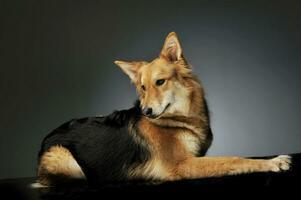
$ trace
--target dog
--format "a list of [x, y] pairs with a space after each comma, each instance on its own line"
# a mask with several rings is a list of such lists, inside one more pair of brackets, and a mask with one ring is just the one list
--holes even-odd
[[212, 134], [208, 109], [204, 94], [204, 90], [201, 83], [196, 76], [192, 73], [192, 69], [184, 57], [179, 38], [175, 32], [171, 32], [166, 38], [159, 56], [150, 62], [142, 61], [127, 62], [123, 61], [114, 61], [129, 78], [136, 87], [139, 99], [131, 109], [116, 111], [105, 117], [92, 117], [70, 120], [54, 130], [44, 138], [38, 157], [37, 177], [37, 183], [43, 186], [54, 186], [67, 183], [76, 180], [84, 180], [92, 184], [103, 184], [108, 182], [141, 180], [146, 181], [173, 181], [185, 179], [194, 179], [208, 177], [216, 177], [256, 172], [278, 172], [290, 169], [290, 156], [283, 155], [270, 159], [251, 159], [239, 157], [206, 157], [205, 155], [212, 142]]

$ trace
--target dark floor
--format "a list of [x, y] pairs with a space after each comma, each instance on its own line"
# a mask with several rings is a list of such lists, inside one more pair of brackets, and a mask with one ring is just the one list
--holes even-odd
[[1, 199], [32, 199], [34, 200], [39, 199], [52, 200], [63, 199], [67, 200], [74, 199], [101, 199], [106, 195], [115, 196], [117, 195], [123, 197], [130, 195], [131, 198], [157, 197], [163, 194], [175, 197], [179, 197], [183, 196], [187, 197], [191, 195], [229, 195], [234, 196], [240, 194], [247, 196], [255, 196], [263, 193], [275, 196], [283, 196], [287, 197], [298, 193], [301, 188], [301, 153], [299, 154], [292, 154], [293, 160], [291, 170], [287, 172], [275, 173], [257, 173], [244, 175], [230, 176], [218, 178], [211, 178], [170, 182], [161, 184], [147, 183], [121, 183], [99, 186], [89, 186], [86, 184], [80, 183], [68, 186], [52, 188], [34, 189], [30, 188], [31, 183], [35, 182], [35, 178], [24, 178], [0, 180]]

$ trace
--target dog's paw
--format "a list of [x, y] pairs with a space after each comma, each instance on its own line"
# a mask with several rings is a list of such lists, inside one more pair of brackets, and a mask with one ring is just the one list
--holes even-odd
[[270, 168], [271, 166], [270, 170], [274, 172], [277, 172], [289, 170], [290, 168], [291, 161], [291, 157], [287, 155], [281, 155], [279, 156], [278, 156], [269, 160]]

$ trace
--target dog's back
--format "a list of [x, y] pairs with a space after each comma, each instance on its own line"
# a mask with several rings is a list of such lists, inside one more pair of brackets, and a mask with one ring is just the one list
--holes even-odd
[[[136, 122], [139, 120], [140, 110], [138, 105], [128, 110], [117, 111], [105, 117], [92, 117], [72, 120], [60, 126], [45, 137], [39, 155], [39, 168], [38, 170], [39, 182], [46, 185], [58, 184], [68, 182], [75, 179], [87, 178], [89, 182], [96, 183], [111, 181], [119, 181], [127, 179], [126, 168], [136, 164], [140, 165], [148, 159], [149, 154], [146, 148], [137, 141], [139, 136], [136, 132]], [[132, 130], [130, 134], [128, 130]]]

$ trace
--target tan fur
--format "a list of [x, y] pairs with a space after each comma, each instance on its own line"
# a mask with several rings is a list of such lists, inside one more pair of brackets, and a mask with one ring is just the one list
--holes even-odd
[[192, 133], [192, 131], [175, 128], [176, 129], [163, 128], [152, 123], [147, 118], [143, 118], [139, 125], [151, 148], [152, 158], [146, 164], [133, 169], [129, 173], [129, 177], [141, 177], [156, 180], [172, 180], [189, 179], [207, 177], [215, 177], [220, 176], [254, 172], [280, 171], [289, 169], [290, 159], [288, 156], [280, 156], [270, 160], [252, 159], [248, 159], [237, 157], [195, 157], [195, 152], [194, 148], [198, 137]]
[[256, 172], [279, 171], [288, 169], [289, 163], [289, 157], [283, 157], [276, 163], [271, 160], [249, 159], [242, 158], [238, 157], [202, 157], [198, 158], [196, 157], [192, 157], [179, 164], [175, 169], [175, 177], [180, 179], [184, 178], [187, 179], [205, 177], [214, 177], [228, 175], [240, 174], [245, 173]]
[[200, 147], [199, 140], [199, 138], [195, 136], [195, 135], [188, 131], [184, 130], [180, 131], [179, 132], [176, 136], [177, 138], [182, 144], [185, 147], [189, 154], [193, 155], [197, 155], [197, 153]]
[[[130, 178], [140, 177], [158, 180], [172, 180], [229, 175], [252, 172], [275, 171], [285, 170], [289, 168], [290, 158], [285, 156], [281, 156], [271, 160], [249, 159], [234, 157], [196, 157], [198, 149], [203, 147], [206, 143], [207, 137], [205, 133], [205, 128], [209, 126], [209, 119], [204, 107], [204, 92], [201, 83], [191, 72], [191, 68], [187, 63], [183, 55], [182, 49], [177, 36], [175, 33], [170, 33], [167, 37], [159, 57], [151, 62], [132, 62], [133, 66], [130, 71], [130, 75], [126, 72], [135, 84], [140, 98], [142, 108], [151, 107], [158, 116], [153, 118], [142, 117], [138, 125], [139, 131], [148, 143], [147, 145], [151, 152], [151, 158], [146, 164], [130, 169], [128, 173]], [[118, 64], [124, 71], [128, 70], [129, 64], [119, 63]], [[157, 86], [155, 81], [163, 78], [165, 81], [164, 85]], [[166, 109], [163, 108], [171, 101], [171, 105]], [[134, 80], [130, 77], [135, 77]]]
[[142, 177], [147, 178], [158, 180], [165, 180], [171, 177], [171, 173], [172, 173], [170, 169], [180, 161], [186, 159], [186, 152], [185, 148], [180, 148], [183, 146], [177, 138], [176, 134], [172, 128], [163, 129], [159, 126], [155, 125], [151, 122], [144, 116], [139, 123], [139, 131], [143, 130], [143, 137], [148, 141], [148, 145], [150, 149], [152, 157], [146, 164], [133, 169], [129, 172], [130, 176]]
[[85, 178], [85, 176], [80, 167], [72, 155], [69, 150], [61, 146], [53, 146], [46, 152], [41, 156], [38, 170], [38, 174], [39, 180], [37, 181], [43, 185], [50, 185], [56, 180], [61, 179], [66, 181], [69, 179], [81, 179]]

